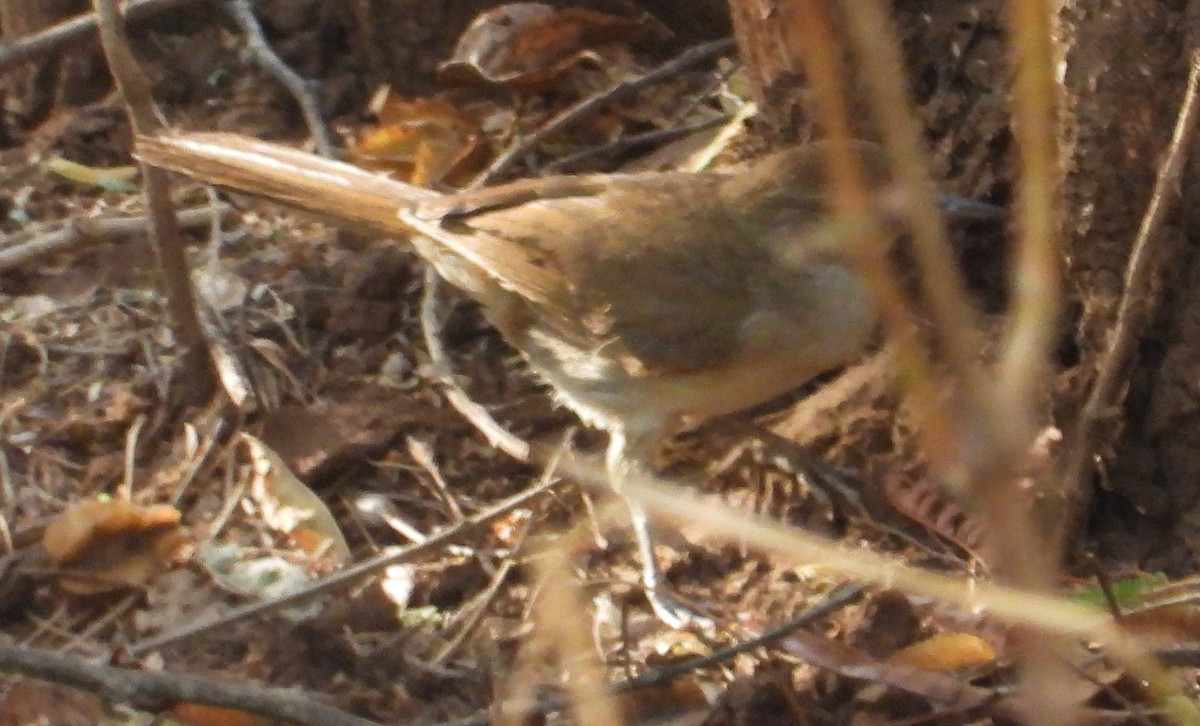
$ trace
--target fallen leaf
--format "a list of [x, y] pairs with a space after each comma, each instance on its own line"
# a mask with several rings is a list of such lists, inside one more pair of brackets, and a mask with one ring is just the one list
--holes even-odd
[[886, 663], [904, 665], [939, 672], [951, 672], [978, 667], [994, 661], [996, 655], [988, 643], [978, 636], [967, 633], [942, 633], [913, 644], [897, 651], [887, 658]]
[[66, 590], [80, 595], [99, 594], [127, 586], [143, 586], [156, 574], [183, 558], [189, 542], [186, 534], [179, 525], [181, 516], [177, 509], [166, 505], [142, 506], [123, 500], [88, 500], [69, 507], [47, 525], [43, 538], [43, 545], [52, 562], [61, 567], [60, 584]]
[[275, 722], [271, 719], [239, 710], [195, 703], [180, 703], [173, 707], [170, 711], [173, 718], [189, 726], [272, 726]]
[[46, 160], [43, 165], [48, 171], [80, 184], [98, 187], [107, 191], [130, 193], [136, 192], [138, 188], [132, 181], [138, 173], [138, 166], [92, 167], [59, 157]]
[[431, 99], [404, 99], [389, 92], [377, 112], [378, 126], [363, 136], [351, 149], [351, 160], [362, 167], [388, 172], [414, 185], [432, 187], [442, 185], [463, 186], [483, 167], [490, 155], [485, 136], [477, 121], [450, 103]]
[[328, 557], [337, 565], [350, 561], [351, 553], [344, 536], [333, 515], [322, 500], [291, 471], [277, 453], [257, 438], [243, 433], [241, 437], [251, 458], [254, 475], [250, 488], [251, 495], [259, 506], [264, 522], [270, 527], [291, 537], [296, 544], [311, 554], [322, 554]]
[[438, 67], [439, 76], [444, 83], [459, 85], [494, 84], [526, 90], [547, 87], [578, 64], [602, 60], [599, 52], [605, 45], [621, 46], [648, 39], [665, 40], [671, 33], [649, 14], [630, 19], [579, 8], [555, 9], [543, 3], [506, 3], [481, 13], [460, 36], [451, 58]]

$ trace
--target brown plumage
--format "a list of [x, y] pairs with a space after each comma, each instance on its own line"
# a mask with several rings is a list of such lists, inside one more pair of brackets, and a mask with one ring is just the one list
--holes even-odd
[[[869, 295], [859, 276], [837, 252], [838, 241], [826, 219], [823, 148], [818, 144], [784, 150], [737, 169], [716, 172], [570, 176], [535, 179], [447, 197], [280, 146], [226, 134], [189, 134], [139, 139], [137, 154], [142, 160], [216, 184], [285, 203], [345, 224], [389, 234], [411, 234], [415, 249], [450, 282], [477, 300], [503, 335], [555, 391], [557, 399], [612, 436], [607, 460], [613, 485], [618, 489], [630, 462], [645, 462], [661, 438], [692, 422], [752, 406], [792, 389], [861, 353], [876, 322]], [[677, 626], [693, 617], [661, 593], [644, 513], [631, 504], [651, 604], [664, 621]], [[876, 185], [886, 184], [882, 152], [866, 143], [856, 145]]]

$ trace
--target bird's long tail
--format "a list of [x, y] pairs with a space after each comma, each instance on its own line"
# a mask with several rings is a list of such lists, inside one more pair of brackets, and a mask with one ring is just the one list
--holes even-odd
[[330, 160], [284, 146], [236, 134], [213, 132], [197, 132], [138, 137], [135, 155], [144, 162], [221, 187], [283, 203], [341, 224], [386, 234], [408, 234], [409, 228], [397, 216], [398, 210], [412, 206], [420, 200], [438, 196], [436, 192], [396, 181], [342, 162]]

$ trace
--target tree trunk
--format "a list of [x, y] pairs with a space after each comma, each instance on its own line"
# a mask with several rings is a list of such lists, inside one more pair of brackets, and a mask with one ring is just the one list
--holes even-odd
[[[1124, 289], [1125, 268], [1177, 115], [1186, 79], [1188, 49], [1197, 46], [1192, 9], [1159, 0], [1065, 1], [1055, 24], [1060, 63], [1060, 146], [1063, 170], [1061, 243], [1066, 265], [1067, 314], [1064, 319], [1056, 390], [1048, 392], [1056, 424], [1069, 434], [1096, 379], [1098, 362], [1112, 344], [1111, 329]], [[1123, 372], [1126, 393], [1096, 429], [1080, 494], [1070, 502], [1049, 502], [1052, 511], [1089, 502], [1091, 488], [1100, 484], [1100, 495], [1086, 514], [1101, 543], [1118, 549], [1112, 553], [1148, 568], [1189, 569], [1200, 552], [1200, 537], [1190, 522], [1200, 523], [1200, 362], [1200, 270], [1185, 238], [1190, 230], [1200, 231], [1200, 212], [1170, 216], [1157, 259], [1156, 285], [1149, 290], [1136, 358]], [[894, 4], [906, 56], [906, 76], [923, 122], [935, 179], [947, 190], [1000, 203], [1008, 199], [1015, 170], [1007, 100], [1012, 69], [1003, 3], [996, 0], [920, 0]], [[907, 437], [892, 415], [899, 407], [894, 395], [878, 386], [863, 386], [854, 373], [842, 393], [804, 402], [776, 430], [862, 469], [870, 481], [913, 466]], [[762, 112], [760, 131], [773, 142], [806, 138], [814, 134], [801, 61], [783, 20], [793, 0], [730, 0], [735, 34]], [[972, 288], [987, 312], [1002, 312], [1007, 263], [997, 250], [1008, 245], [1006, 238], [972, 228], [958, 237], [958, 250]], [[1189, 201], [1197, 192], [1193, 172], [1182, 185], [1182, 208], [1200, 208]], [[880, 462], [880, 447], [892, 450], [891, 461]], [[863, 454], [856, 446], [865, 443], [874, 451]], [[1188, 548], [1171, 547], [1182, 539]]]

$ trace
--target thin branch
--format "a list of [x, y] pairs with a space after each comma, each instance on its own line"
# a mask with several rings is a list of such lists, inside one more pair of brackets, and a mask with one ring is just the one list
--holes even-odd
[[[70, 19], [0, 47], [0, 74], [5, 74], [25, 64], [36, 61], [52, 54], [71, 50], [90, 39], [97, 29], [97, 17], [93, 12]], [[137, 22], [174, 8], [202, 2], [215, 4], [216, 0], [130, 0], [123, 9], [127, 22]]]
[[[843, 0], [847, 30], [859, 59], [860, 73], [867, 91], [865, 98], [890, 156], [896, 177], [912, 200], [905, 210], [912, 229], [912, 248], [920, 274], [920, 282], [952, 375], [962, 383], [972, 411], [971, 425], [984, 427], [986, 437], [997, 424], [990, 416], [990, 390], [977, 365], [977, 356], [982, 348], [976, 313], [950, 249], [944, 224], [939, 213], [939, 204], [924, 161], [921, 146], [922, 132], [903, 78], [898, 76], [904, 64], [897, 35], [884, 0]], [[965, 461], [969, 477], [990, 468], [988, 462]], [[1003, 458], [1005, 453], [994, 452], [994, 457]]]
[[936, 404], [939, 393], [928, 347], [914, 332], [919, 329], [906, 294], [886, 255], [888, 236], [869, 202], [862, 161], [849, 152], [853, 132], [844, 90], [852, 77], [842, 60], [842, 52], [837, 43], [830, 7], [822, 0], [797, 0], [793, 10], [783, 17], [791, 32], [784, 35], [796, 45], [792, 53], [802, 58], [812, 86], [819, 123], [831, 142], [827, 165], [836, 209], [848, 218], [863, 220], [866, 226], [862, 237], [854, 237], [851, 251], [856, 265], [874, 296], [885, 329], [895, 348], [898, 368], [908, 373], [902, 377], [917, 417], [922, 442], [934, 463], [944, 459], [945, 442], [954, 441], [953, 425]]
[[[470, 602], [470, 608], [457, 630], [431, 659], [429, 665], [435, 668], [444, 666], [445, 663], [462, 649], [468, 638], [476, 632], [491, 604], [497, 598], [501, 587], [518, 566], [517, 560], [510, 556], [503, 561], [486, 588]], [[522, 541], [529, 528], [529, 522], [525, 520], [518, 536]]]
[[137, 642], [126, 649], [134, 657], [187, 639], [234, 622], [311, 600], [322, 595], [346, 589], [385, 567], [410, 561], [466, 536], [484, 524], [526, 504], [545, 493], [558, 484], [557, 478], [549, 478], [461, 521], [450, 527], [434, 533], [425, 540], [393, 552], [383, 554], [350, 566], [306, 587], [271, 600], [252, 603], [235, 609], [218, 618], [185, 626], [181, 629]]
[[620, 153], [640, 147], [661, 145], [697, 133], [722, 126], [730, 120], [730, 115], [721, 115], [714, 118], [685, 126], [665, 128], [617, 138], [612, 141], [583, 149], [568, 156], [557, 159], [542, 166], [541, 171], [545, 173], [569, 173], [572, 167], [592, 157]]
[[1056, 140], [1055, 121], [1056, 86], [1053, 53], [1052, 9], [1041, 0], [1020, 0], [1010, 3], [1010, 33], [1013, 49], [1014, 85], [1012, 98], [1014, 120], [1013, 131], [1021, 157], [1017, 194], [1017, 250], [1010, 276], [1011, 315], [1014, 321], [1004, 345], [999, 371], [997, 404], [1003, 408], [1009, 436], [1017, 439], [1010, 446], [1023, 448], [1036, 429], [1035, 413], [1041, 408], [1040, 399], [1048, 385], [1051, 349], [1054, 345], [1061, 305], [1061, 254], [1058, 244], [1058, 184], [1061, 178]]
[[112, 75], [125, 101], [132, 124], [136, 133], [142, 135], [153, 135], [162, 130], [165, 124], [153, 100], [152, 85], [141, 69], [134, 56], [125, 29], [125, 20], [115, 2], [107, 0], [94, 0], [102, 46]]
[[[1200, 120], [1200, 50], [1193, 50], [1186, 90], [1180, 106], [1173, 134], [1159, 168], [1154, 189], [1133, 244], [1125, 275], [1124, 293], [1118, 306], [1111, 336], [1098, 361], [1098, 375], [1066, 447], [1063, 481], [1067, 500], [1077, 500], [1086, 489], [1083, 479], [1092, 472], [1091, 463], [1102, 425], [1119, 405], [1130, 362], [1156, 301], [1153, 296], [1155, 270], [1161, 269], [1160, 253], [1167, 236], [1158, 233], [1179, 196], [1179, 182]], [[1059, 540], [1072, 529], [1065, 517], [1060, 517]]]
[[[143, 187], [165, 295], [174, 334], [182, 350], [182, 362], [185, 372], [185, 397], [193, 402], [208, 398], [216, 388], [217, 376], [208, 352], [191, 283], [182, 235], [170, 191], [170, 181], [165, 170], [141, 163]], [[155, 135], [164, 124], [152, 98], [151, 85], [133, 56], [115, 0], [93, 0], [97, 14], [102, 45], [113, 77], [125, 100], [132, 125], [138, 135]]]
[[249, 686], [242, 682], [223, 682], [175, 673], [143, 671], [91, 663], [55, 652], [22, 646], [0, 647], [0, 671], [14, 673], [62, 684], [95, 694], [107, 700], [128, 704], [153, 713], [163, 712], [181, 703], [195, 703], [233, 709], [308, 726], [378, 726], [377, 722], [357, 717], [302, 695], [296, 690]]
[[[123, 217], [78, 218], [65, 220], [59, 228], [17, 244], [6, 244], [0, 239], [0, 270], [15, 268], [39, 258], [73, 249], [142, 236], [148, 233], [149, 218], [144, 215]], [[224, 202], [186, 210], [179, 213], [179, 221], [182, 228], [193, 228], [207, 224], [213, 216], [221, 217], [229, 212], [230, 206]]]
[[521, 462], [530, 463], [531, 445], [505, 429], [484, 407], [473, 400], [455, 380], [451, 363], [441, 343], [440, 332], [438, 295], [440, 289], [441, 279], [432, 265], [427, 265], [424, 280], [424, 290], [420, 316], [422, 332], [430, 357], [432, 378], [443, 387], [446, 396], [451, 405], [485, 436], [489, 444]]
[[[1053, 56], [1052, 8], [1042, 0], [1014, 0], [1007, 5], [1014, 79], [1012, 98], [1013, 130], [1020, 156], [1017, 190], [1017, 241], [1009, 277], [1011, 323], [997, 368], [992, 410], [980, 412], [994, 423], [988, 427], [992, 440], [984, 445], [1005, 459], [1028, 447], [1037, 429], [1037, 421], [1049, 383], [1052, 352], [1060, 308], [1060, 252], [1057, 246], [1057, 188], [1060, 178], [1055, 137], [1056, 67]], [[989, 531], [992, 567], [1009, 582], [1026, 589], [1052, 591], [1057, 583], [1061, 552], [1041, 544], [1054, 534], [1028, 505], [1029, 494], [1013, 484], [1014, 467], [999, 464], [990, 478], [980, 478], [974, 494]], [[1070, 641], [1033, 629], [1016, 629], [1010, 641], [1012, 656], [1019, 666], [1023, 706], [1045, 723], [1069, 722], [1075, 715], [1075, 704], [1064, 702], [1062, 692], [1078, 680], [1062, 654], [1069, 651]]]
[[518, 159], [538, 146], [547, 138], [556, 132], [581, 119], [600, 110], [606, 104], [629, 96], [651, 84], [672, 76], [689, 67], [734, 50], [735, 42], [727, 38], [694, 46], [672, 59], [638, 77], [620, 82], [611, 87], [586, 98], [566, 109], [529, 135], [518, 140], [494, 160], [491, 165], [472, 182], [469, 188], [475, 188], [494, 181], [504, 175]]
[[[738, 656], [769, 645], [814, 622], [860, 599], [865, 591], [865, 586], [857, 584], [842, 586], [831, 593], [822, 601], [788, 622], [773, 628], [753, 638], [716, 651], [711, 654], [687, 659], [664, 667], [652, 669], [640, 676], [612, 685], [609, 690], [610, 696], [663, 686], [676, 679], [702, 669], [727, 662]], [[487, 713], [441, 724], [438, 726], [485, 726], [491, 722], [495, 712], [507, 712], [501, 704]], [[569, 700], [560, 696], [537, 702], [530, 711], [539, 714], [545, 714], [564, 709]]]
[[248, 0], [230, 0], [224, 7], [245, 35], [248, 46], [258, 64], [284, 86], [297, 102], [315, 143], [317, 153], [327, 158], [333, 158], [334, 143], [320, 111], [320, 107], [316, 97], [317, 91], [315, 84], [296, 73], [269, 45]]
[[700, 669], [726, 662], [737, 656], [768, 645], [861, 599], [867, 587], [861, 584], [851, 584], [840, 587], [831, 593], [821, 602], [813, 606], [788, 622], [776, 626], [750, 639], [716, 651], [706, 656], [700, 656], [648, 671], [641, 676], [618, 686], [621, 692], [632, 691], [664, 685], [674, 679]]

